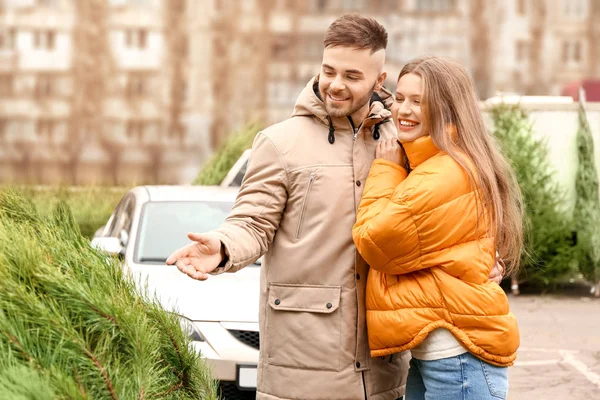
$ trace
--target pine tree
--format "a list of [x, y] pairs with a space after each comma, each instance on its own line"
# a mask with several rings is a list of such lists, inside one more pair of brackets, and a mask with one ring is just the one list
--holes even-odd
[[576, 223], [579, 270], [587, 280], [595, 284], [594, 292], [596, 296], [600, 296], [600, 230], [600, 208], [599, 185], [594, 159], [594, 147], [593, 140], [583, 104], [580, 103], [579, 120], [579, 127], [577, 135], [578, 158], [579, 162], [576, 177], [576, 201], [574, 213], [574, 219]]
[[58, 399], [216, 399], [214, 383], [207, 369], [183, 332], [176, 315], [163, 310], [156, 299], [138, 291], [133, 280], [123, 274], [119, 261], [91, 248], [88, 240], [83, 238], [69, 209], [64, 203], [59, 204], [51, 217], [43, 217], [36, 213], [33, 204], [12, 190], [5, 190], [0, 200], [0, 399]]
[[565, 195], [556, 182], [552, 168], [547, 159], [548, 153], [545, 143], [535, 138], [532, 133], [532, 126], [525, 111], [518, 106], [500, 105], [489, 110], [495, 127], [493, 132], [503, 151], [514, 169], [523, 194], [526, 211], [526, 221], [524, 221], [526, 229], [525, 251], [522, 260], [522, 270], [517, 278], [519, 282], [528, 282], [546, 287], [551, 286], [559, 279], [573, 271], [573, 262], [575, 255], [575, 248], [573, 244], [573, 227], [572, 220], [565, 208]]
[[202, 169], [192, 184], [199, 185], [217, 185], [221, 183], [229, 171], [245, 150], [251, 148], [253, 141], [260, 129], [259, 124], [253, 123], [245, 126], [237, 132], [233, 133], [220, 149]]

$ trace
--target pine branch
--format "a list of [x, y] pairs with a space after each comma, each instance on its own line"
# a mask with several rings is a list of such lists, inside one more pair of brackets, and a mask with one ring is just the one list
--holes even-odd
[[78, 373], [74, 366], [73, 368], [73, 374], [75, 378], [77, 385], [83, 398], [86, 398], [87, 396], [85, 390], [81, 381], [81, 378]]
[[113, 400], [118, 400], [111, 381], [106, 370], [99, 361], [88, 348], [82, 345], [75, 340], [73, 341], [82, 347], [86, 355], [94, 364], [98, 368], [101, 373], [103, 377], [108, 390]]

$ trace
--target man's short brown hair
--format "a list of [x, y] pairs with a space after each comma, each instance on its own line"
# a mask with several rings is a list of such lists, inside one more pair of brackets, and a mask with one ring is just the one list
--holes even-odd
[[386, 29], [374, 19], [362, 16], [356, 13], [351, 13], [343, 15], [332, 23], [329, 27], [325, 35], [324, 44], [325, 48], [339, 46], [353, 47], [359, 49], [370, 49], [372, 53], [387, 47], [387, 43], [388, 35]]

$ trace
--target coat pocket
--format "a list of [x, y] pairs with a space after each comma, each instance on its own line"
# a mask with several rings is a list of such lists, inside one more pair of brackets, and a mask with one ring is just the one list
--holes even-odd
[[271, 283], [269, 289], [267, 313], [265, 331], [265, 342], [267, 362], [272, 365], [302, 369], [339, 371], [340, 365], [339, 361], [341, 350], [341, 315], [340, 304], [341, 286], [324, 286], [281, 284]]
[[313, 184], [316, 178], [316, 173], [312, 172], [310, 175], [308, 184], [303, 198], [301, 212], [297, 229], [296, 235], [296, 239], [300, 238], [302, 227], [305, 217], [306, 210], [308, 201]]

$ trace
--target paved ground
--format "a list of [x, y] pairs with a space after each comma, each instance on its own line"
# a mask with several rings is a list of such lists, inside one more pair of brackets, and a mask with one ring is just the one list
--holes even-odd
[[518, 319], [521, 335], [521, 346], [515, 366], [509, 370], [510, 383], [509, 400], [550, 399], [571, 399], [575, 400], [600, 399], [600, 299], [582, 297], [531, 296], [510, 296], [511, 309]]

